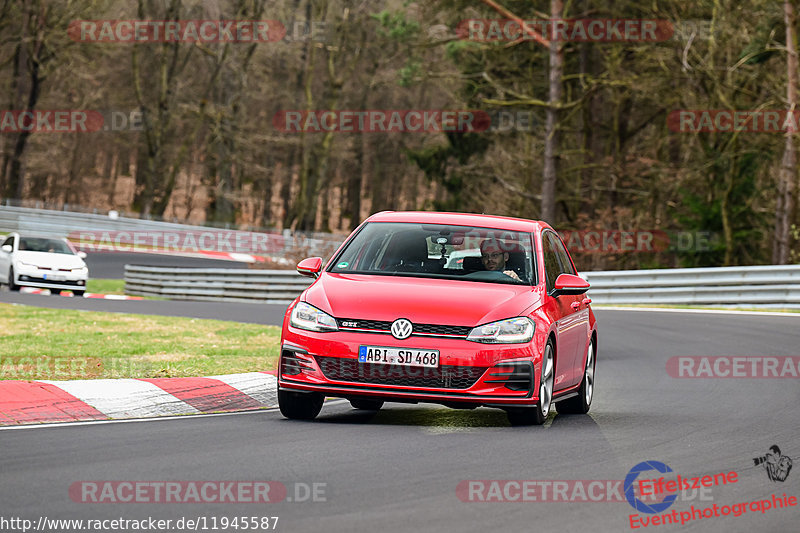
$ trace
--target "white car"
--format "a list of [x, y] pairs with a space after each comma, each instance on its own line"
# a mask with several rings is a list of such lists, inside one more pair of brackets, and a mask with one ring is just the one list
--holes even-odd
[[76, 296], [84, 296], [88, 276], [88, 268], [84, 260], [86, 256], [85, 252], [76, 251], [66, 239], [10, 233], [0, 245], [0, 283], [8, 284], [11, 290], [19, 290], [21, 286], [51, 289], [54, 293], [69, 289]]

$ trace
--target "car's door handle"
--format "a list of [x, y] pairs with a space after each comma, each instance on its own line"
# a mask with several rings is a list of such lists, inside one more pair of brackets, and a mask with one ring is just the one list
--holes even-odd
[[571, 303], [571, 306], [573, 310], [577, 310], [581, 305], [582, 304], [576, 301]]
[[592, 301], [590, 297], [589, 299], [588, 297], [582, 300], [581, 304], [585, 305], [589, 305]]

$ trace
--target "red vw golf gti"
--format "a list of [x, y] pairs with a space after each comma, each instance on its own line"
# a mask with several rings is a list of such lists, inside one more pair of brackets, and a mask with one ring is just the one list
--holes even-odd
[[596, 322], [586, 293], [590, 285], [579, 276], [559, 235], [544, 222], [484, 215], [423, 212], [383, 212], [370, 217], [354, 231], [323, 270], [321, 257], [304, 259], [297, 267], [299, 273], [317, 278], [289, 307], [283, 322], [277, 398], [283, 415], [291, 419], [313, 419], [320, 412], [325, 396], [347, 398], [356, 409], [379, 410], [385, 401], [413, 403], [432, 402], [455, 408], [495, 407], [505, 410], [512, 425], [543, 424], [555, 403], [559, 413], [587, 413], [593, 399], [597, 341]]

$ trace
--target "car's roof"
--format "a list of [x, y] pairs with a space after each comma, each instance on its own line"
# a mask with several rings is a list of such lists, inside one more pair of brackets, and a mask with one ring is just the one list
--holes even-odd
[[443, 224], [494, 228], [512, 231], [530, 232], [550, 226], [544, 222], [525, 219], [481, 214], [438, 212], [404, 211], [387, 211], [375, 214], [367, 219], [371, 222], [400, 222], [434, 224]]

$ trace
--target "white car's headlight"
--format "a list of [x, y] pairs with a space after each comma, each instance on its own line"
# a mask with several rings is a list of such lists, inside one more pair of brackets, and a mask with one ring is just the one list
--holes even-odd
[[473, 328], [466, 340], [471, 341], [485, 343], [524, 343], [530, 341], [533, 336], [535, 328], [534, 322], [525, 317], [518, 317], [494, 322]]
[[80, 267], [71, 269], [73, 273], [74, 272], [81, 273], [88, 272], [88, 268], [87, 266], [84, 266]]
[[32, 267], [36, 268], [37, 267], [35, 264], [27, 263], [21, 260], [17, 260], [18, 265]]
[[295, 327], [306, 330], [323, 332], [330, 331], [336, 331], [338, 328], [336, 321], [332, 316], [304, 302], [301, 302], [296, 305], [291, 314], [290, 324]]

